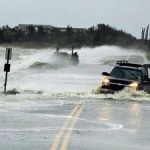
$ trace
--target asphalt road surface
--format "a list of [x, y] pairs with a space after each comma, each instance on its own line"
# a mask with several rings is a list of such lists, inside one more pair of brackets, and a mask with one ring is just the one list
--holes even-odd
[[[38, 103], [35, 103], [35, 101], [26, 102], [26, 104], [18, 104], [15, 108], [8, 107], [0, 110], [0, 150], [68, 150], [134, 150], [150, 150], [150, 127], [149, 129], [150, 123], [149, 117], [150, 111], [150, 107], [149, 103], [143, 102], [122, 101], [106, 100], [95, 100], [78, 103], [71, 103], [63, 104], [64, 99], [57, 99], [48, 101], [47, 99], [44, 103], [38, 99]], [[17, 108], [18, 105], [22, 106], [22, 108], [18, 109]]]

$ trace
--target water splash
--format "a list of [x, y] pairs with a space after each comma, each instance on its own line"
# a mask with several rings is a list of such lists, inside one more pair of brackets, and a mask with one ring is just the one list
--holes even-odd
[[[113, 65], [118, 59], [127, 58], [133, 61], [137, 61], [141, 63], [148, 60], [145, 59], [145, 54], [139, 51], [133, 49], [131, 50], [113, 46], [103, 46], [90, 49], [92, 48], [83, 48], [77, 51], [79, 55], [80, 64], [77, 66], [68, 66], [65, 68], [57, 68], [55, 61], [51, 56], [52, 56], [55, 50], [53, 49], [45, 49], [41, 50], [31, 49], [14, 49], [13, 54], [11, 71], [8, 80], [9, 80], [8, 89], [9, 93], [6, 97], [1, 94], [1, 99], [18, 99], [20, 98], [25, 100], [28, 99], [50, 99], [65, 98], [69, 99], [79, 99], [84, 102], [84, 99], [88, 99], [88, 101], [111, 99], [116, 100], [137, 100], [141, 101], [144, 100], [149, 101], [149, 95], [141, 91], [136, 92], [132, 92], [126, 91], [120, 92], [113, 95], [109, 94], [105, 95], [100, 93], [99, 95], [100, 85], [96, 87], [97, 84], [100, 84], [101, 78], [102, 80], [101, 72], [106, 71], [110, 71]], [[1, 61], [4, 61], [5, 50], [2, 50], [0, 54]], [[3, 85], [4, 77], [1, 71], [0, 75], [1, 79], [0, 84]], [[68, 50], [64, 48], [63, 52], [68, 52]], [[65, 61], [61, 61], [62, 66]], [[0, 68], [3, 69], [3, 67], [1, 64]], [[9, 95], [11, 94], [17, 94], [15, 95]]]

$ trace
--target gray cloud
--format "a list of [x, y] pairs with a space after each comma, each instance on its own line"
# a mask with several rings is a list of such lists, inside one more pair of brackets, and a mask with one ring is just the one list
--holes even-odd
[[141, 28], [145, 26], [150, 23], [150, 9], [149, 11], [150, 1], [148, 0], [1, 0], [0, 5], [0, 25], [7, 25], [14, 26], [20, 23], [48, 24], [56, 26], [66, 27], [68, 24], [74, 27], [89, 27], [96, 24], [100, 23], [104, 23], [109, 24], [114, 27], [125, 30], [125, 31], [129, 32], [138, 37], [140, 37]]

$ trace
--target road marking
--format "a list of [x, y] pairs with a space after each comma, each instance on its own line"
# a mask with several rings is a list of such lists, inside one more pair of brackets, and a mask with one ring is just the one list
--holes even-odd
[[[71, 135], [73, 131], [74, 130], [70, 130], [65, 134], [64, 139], [62, 143], [62, 145], [60, 149], [61, 150], [66, 150], [68, 146]], [[78, 118], [80, 115], [84, 107], [85, 106], [81, 106], [77, 113], [76, 113], [74, 117]], [[77, 122], [77, 119], [76, 119], [72, 121], [69, 127], [73, 129]]]
[[[73, 121], [71, 119], [73, 118], [68, 118], [64, 124], [60, 131], [57, 135], [54, 141], [52, 147], [51, 145], [51, 150], [57, 150], [58, 147], [63, 136], [65, 132], [64, 127], [65, 129], [68, 125], [69, 128], [69, 124]], [[78, 110], [80, 110], [81, 105], [79, 105], [75, 106], [75, 107], [72, 111], [70, 115], [70, 116], [75, 117], [73, 116], [77, 113], [78, 115], [77, 111], [78, 113]]]

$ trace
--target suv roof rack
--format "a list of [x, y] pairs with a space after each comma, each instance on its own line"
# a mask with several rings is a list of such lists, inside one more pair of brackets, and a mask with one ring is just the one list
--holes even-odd
[[119, 65], [121, 64], [128, 63], [128, 61], [126, 60], [120, 60], [115, 63]]
[[141, 64], [128, 63], [128, 61], [126, 60], [120, 60], [115, 63], [120, 66], [125, 66], [136, 67], [140, 67], [149, 68], [150, 70], [150, 64], [146, 64], [140, 65]]
[[[144, 65], [137, 64], [129, 63], [127, 62], [129, 61], [123, 60], [121, 61], [117, 61], [117, 63], [116, 64], [121, 66], [125, 66], [136, 67], [144, 67]], [[146, 63], [146, 65], [147, 65], [147, 64]], [[146, 66], [145, 65], [145, 67], [146, 67]]]
[[150, 64], [144, 64], [143, 67], [148, 68], [150, 69]]

